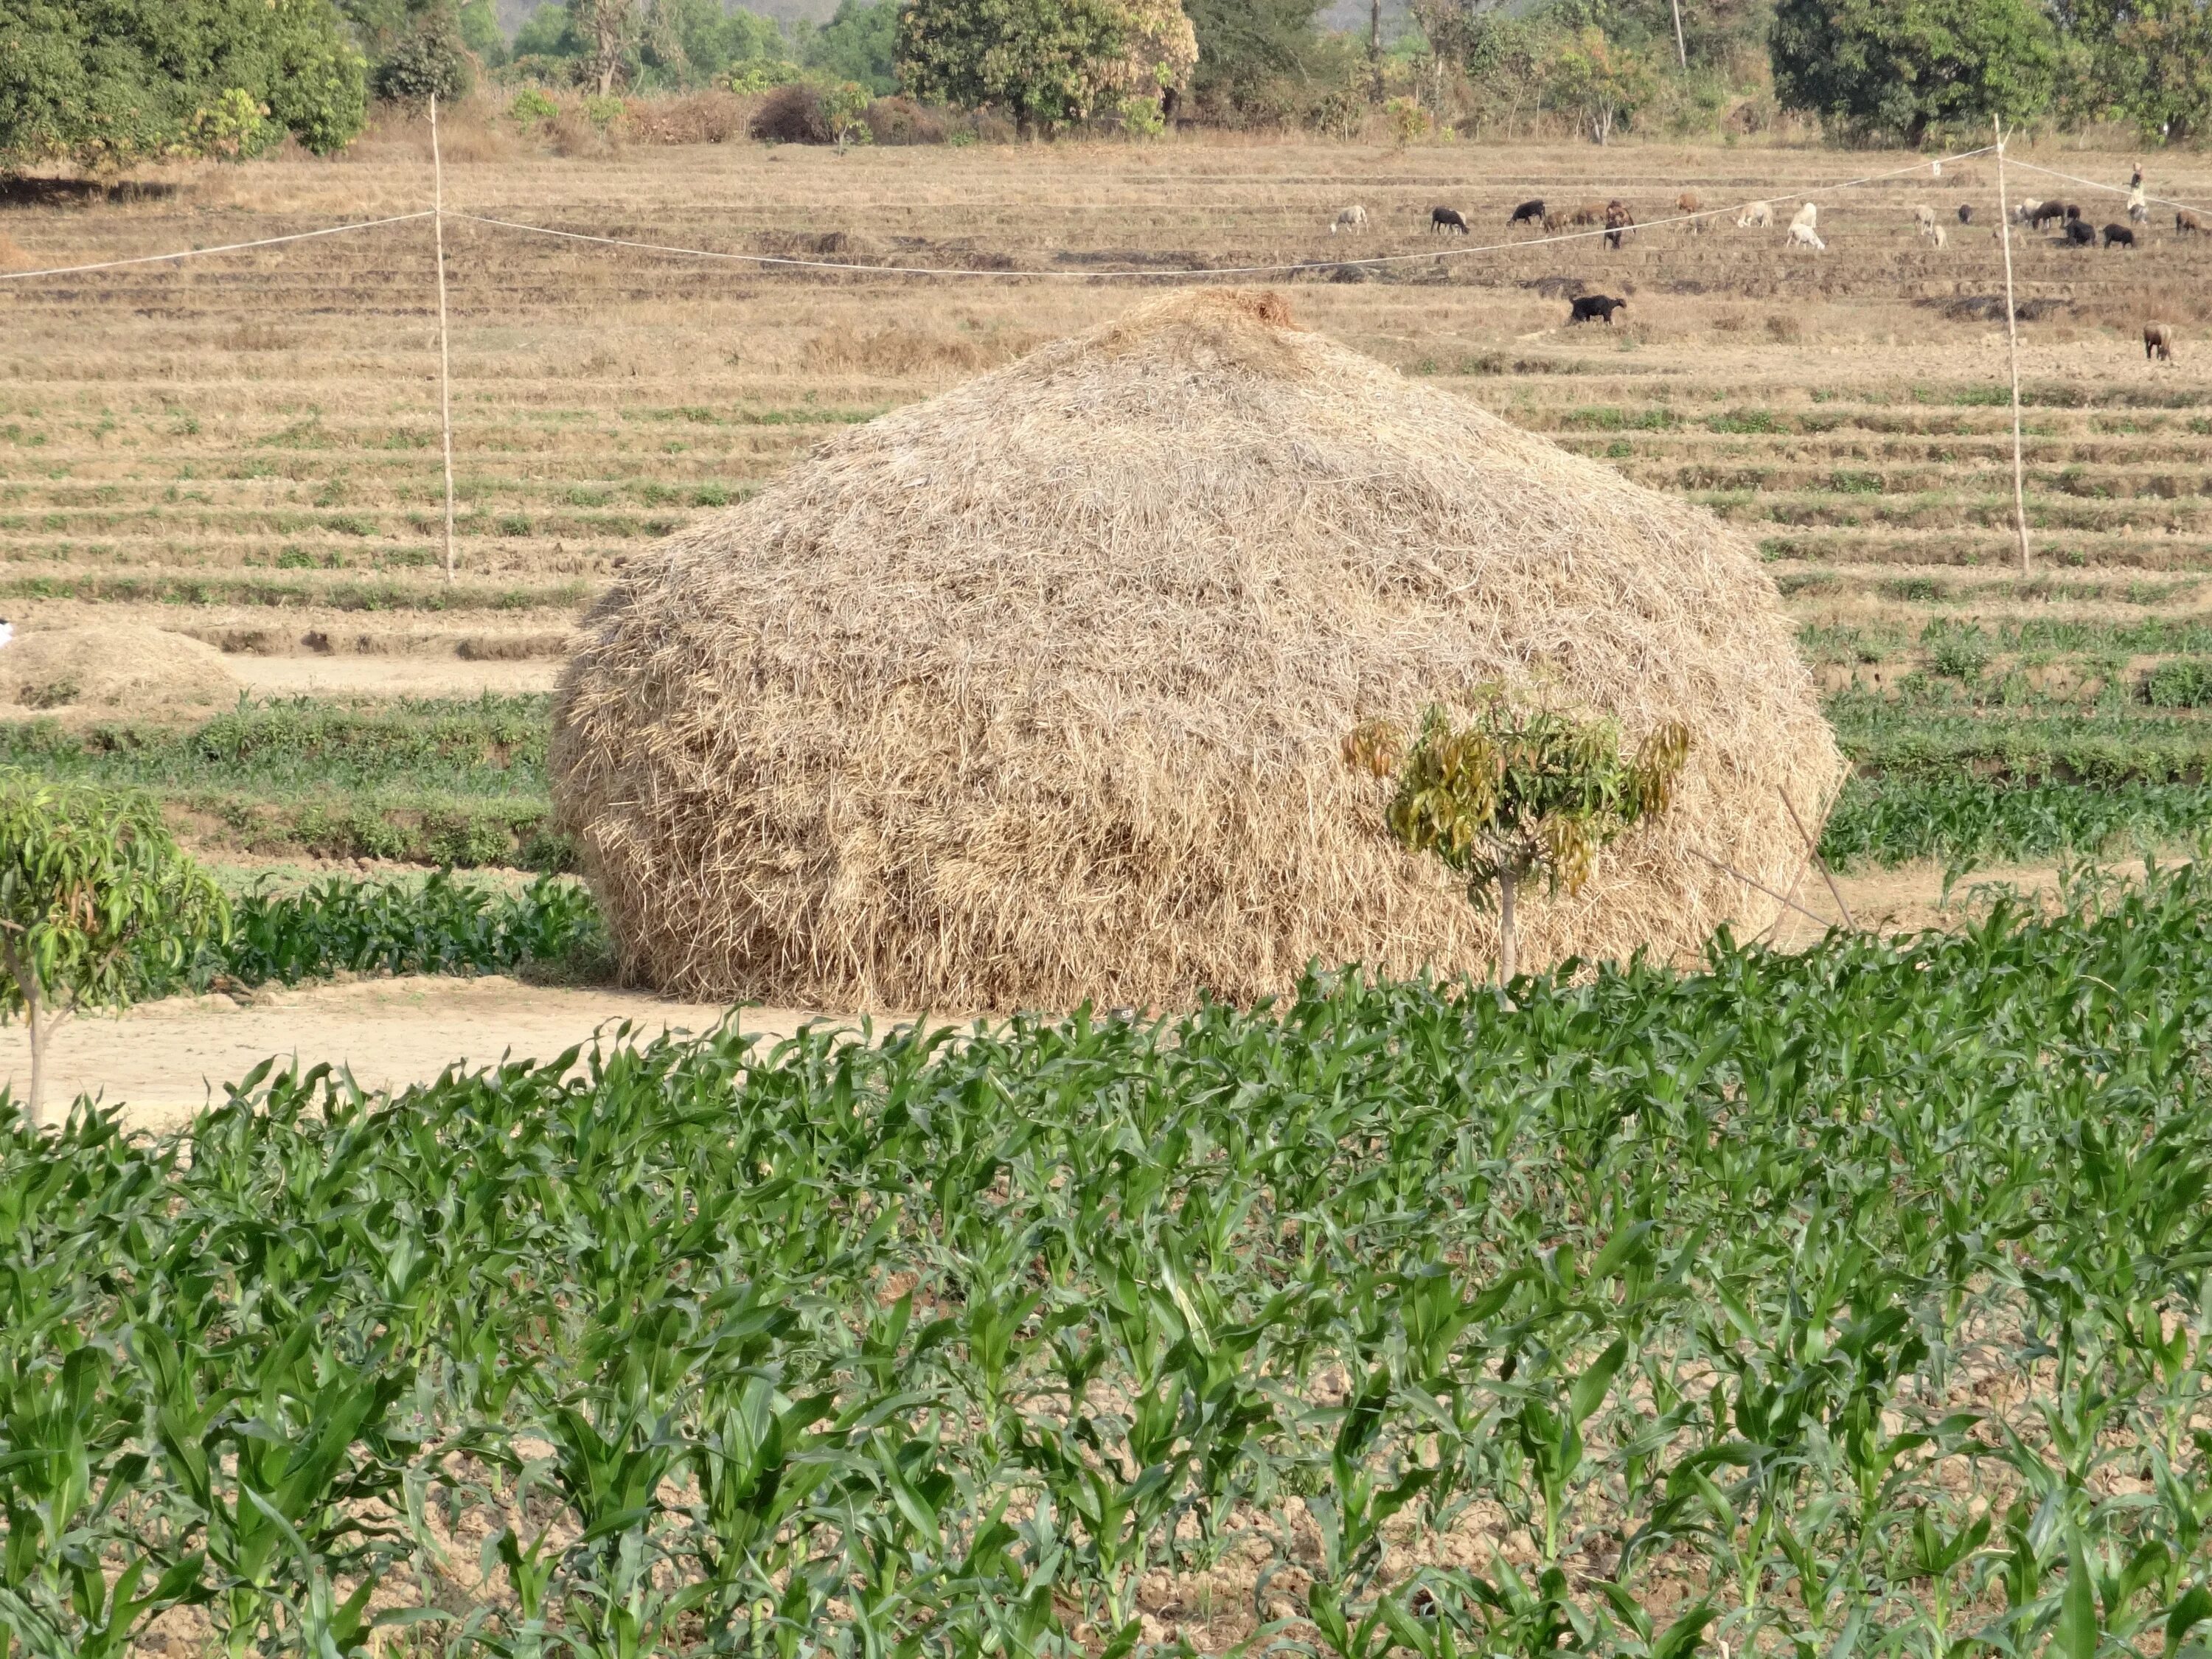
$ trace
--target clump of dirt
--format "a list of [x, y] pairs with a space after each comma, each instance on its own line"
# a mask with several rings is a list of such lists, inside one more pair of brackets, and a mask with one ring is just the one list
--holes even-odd
[[23, 629], [0, 653], [0, 713], [149, 712], [216, 708], [234, 700], [241, 687], [218, 650], [201, 641], [143, 625], [115, 624], [50, 629]]

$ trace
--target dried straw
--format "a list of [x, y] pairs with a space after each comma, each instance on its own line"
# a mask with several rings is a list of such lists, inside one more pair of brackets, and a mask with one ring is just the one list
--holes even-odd
[[1784, 890], [1805, 856], [1779, 790], [1813, 822], [1842, 767], [1771, 585], [1740, 535], [1711, 518], [1293, 325], [1273, 294], [1184, 292], [835, 439], [764, 493], [637, 559], [594, 611], [557, 699], [554, 793], [635, 981], [678, 993], [841, 1009], [1180, 1005], [1204, 991], [1242, 1000], [1284, 989], [1308, 961], [1483, 972], [1496, 931], [1444, 875], [1384, 838], [1378, 782], [1344, 766], [1340, 742], [1363, 716], [1416, 720], [1424, 704], [1493, 680], [1618, 717], [1631, 744], [1661, 720], [1684, 720], [1697, 739], [1673, 813], [1611, 849], [1579, 897], [1530, 901], [1522, 922], [1523, 961], [1692, 951], [1723, 921], [1756, 932], [1774, 908], [1705, 858]]

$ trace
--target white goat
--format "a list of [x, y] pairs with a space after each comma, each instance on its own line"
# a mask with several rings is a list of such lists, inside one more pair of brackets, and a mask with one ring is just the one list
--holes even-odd
[[1818, 211], [1817, 204], [1808, 201], [1802, 204], [1793, 217], [1790, 227], [1793, 232], [1800, 228], [1812, 230], [1817, 228]]
[[1774, 222], [1771, 204], [1762, 202], [1750, 204], [1735, 222], [1738, 228], [1768, 228]]
[[1340, 232], [1352, 233], [1364, 230], [1368, 223], [1368, 214], [1363, 205], [1354, 204], [1340, 210], [1336, 216], [1330, 228], [1330, 233], [1333, 236]]
[[1935, 210], [1930, 205], [1920, 204], [1913, 209], [1917, 231], [1921, 237], [1929, 237], [1937, 228]]
[[1825, 251], [1825, 242], [1819, 237], [1813, 225], [1794, 222], [1789, 229], [1789, 243], [1794, 246], [1808, 246], [1817, 252]]

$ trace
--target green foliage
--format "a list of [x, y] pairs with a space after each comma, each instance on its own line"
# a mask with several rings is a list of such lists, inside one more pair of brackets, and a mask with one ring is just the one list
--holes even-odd
[[462, 41], [467, 50], [489, 68], [503, 64], [510, 55], [507, 44], [501, 29], [493, 0], [463, 0], [458, 12], [458, 21]]
[[1433, 118], [1417, 99], [1410, 96], [1398, 96], [1386, 100], [1382, 113], [1395, 144], [1401, 148], [1428, 135], [1433, 126]]
[[226, 908], [216, 885], [175, 845], [154, 803], [145, 797], [40, 781], [12, 770], [0, 773], [0, 1017], [23, 1016], [31, 1028], [32, 1067], [29, 1104], [34, 1121], [41, 1107], [44, 1042], [50, 1024], [82, 1008], [124, 1006], [142, 993], [150, 973], [180, 966], [203, 938], [226, 927]]
[[378, 97], [398, 102], [422, 106], [434, 96], [449, 102], [465, 94], [473, 84], [472, 69], [458, 11], [443, 4], [428, 9], [374, 63], [371, 81]]
[[919, 98], [967, 109], [994, 107], [1008, 114], [1024, 131], [1053, 129], [1087, 117], [1100, 102], [1127, 45], [1127, 20], [1116, 0], [910, 0], [899, 12], [898, 62], [900, 82]]
[[65, 160], [91, 168], [118, 168], [161, 156], [215, 154], [242, 160], [289, 131], [318, 154], [336, 150], [359, 131], [365, 116], [364, 64], [342, 36], [329, 0], [200, 0], [185, 9], [165, 0], [0, 0], [0, 168]]
[[1228, 120], [1255, 116], [1281, 119], [1292, 118], [1314, 102], [1317, 91], [1346, 84], [1351, 66], [1342, 43], [1322, 33], [1316, 25], [1318, 0], [1185, 0], [1197, 40], [1198, 55], [1192, 79], [1192, 94], [1200, 108]]
[[728, 73], [725, 82], [730, 90], [742, 94], [757, 94], [801, 82], [805, 73], [797, 64], [778, 59], [757, 59], [738, 63]]
[[1845, 135], [1919, 145], [1938, 132], [1984, 133], [1992, 113], [2014, 120], [2035, 118], [2047, 109], [2057, 82], [2057, 46], [2050, 16], [2031, 0], [1778, 0], [1773, 25], [1772, 55], [1777, 94], [1785, 106], [1817, 113]]
[[2179, 143], [2212, 132], [2212, 8], [2201, 0], [2069, 0], [2061, 8], [2071, 39], [2084, 49], [2087, 82], [2084, 115], [2112, 114], [2132, 122], [2152, 140]]
[[1651, 99], [1659, 86], [1659, 75], [1648, 54], [1611, 40], [1603, 31], [1592, 25], [1555, 42], [1538, 66], [1546, 100], [1552, 107], [1571, 112], [1595, 143], [1607, 143], [1617, 122], [1632, 117], [1636, 110]]
[[[329, 1072], [257, 1070], [178, 1136], [132, 1138], [88, 1108], [58, 1136], [0, 1127], [0, 1628], [40, 1653], [115, 1654], [167, 1603], [197, 1603], [210, 1648], [287, 1656], [373, 1650], [348, 1595], [374, 1583], [381, 1619], [432, 1614], [428, 1649], [449, 1655], [1053, 1656], [1138, 1649], [1146, 1619], [1235, 1575], [1218, 1607], [1255, 1654], [1678, 1659], [1759, 1637], [1779, 1653], [1942, 1659], [2185, 1647], [2212, 1604], [2212, 1331], [2205, 1317], [2212, 1134], [2200, 1040], [2212, 1014], [2212, 892], [2187, 871], [2096, 907], [1891, 942], [1840, 935], [1799, 957], [1717, 940], [1703, 974], [1642, 964], [1523, 979], [1516, 1008], [1465, 988], [1315, 976], [1276, 1007], [841, 1036], [820, 1029], [771, 1047], [735, 1032], [447, 1078], [386, 1103]], [[1193, 1650], [1214, 1607], [1186, 1601]]]
[[833, 141], [842, 151], [849, 143], [872, 143], [872, 133], [864, 119], [874, 98], [866, 88], [850, 81], [823, 87], [820, 99], [823, 118]]
[[1619, 754], [1619, 729], [1610, 720], [1582, 720], [1547, 708], [1525, 707], [1492, 689], [1478, 696], [1469, 724], [1456, 728], [1445, 711], [1431, 706], [1410, 744], [1388, 723], [1366, 722], [1346, 739], [1346, 762], [1396, 783], [1384, 819], [1392, 836], [1411, 851], [1432, 854], [1466, 881], [1470, 899], [1481, 905], [1495, 890], [1501, 916], [1500, 980], [1514, 975], [1514, 893], [1518, 881], [1540, 872], [1552, 890], [1577, 891], [1592, 872], [1598, 851], [1644, 818], [1665, 812], [1692, 741], [1687, 728], [1672, 721], [1654, 729], [1631, 762]]
[[507, 109], [508, 118], [518, 126], [526, 130], [541, 126], [556, 118], [559, 112], [559, 105], [543, 91], [534, 88], [526, 88], [515, 94]]
[[858, 83], [877, 97], [898, 91], [897, 61], [898, 0], [841, 0], [831, 20], [811, 35], [805, 48], [805, 65], [833, 82]]
[[438, 871], [422, 881], [361, 882], [333, 877], [296, 893], [256, 890], [234, 900], [228, 935], [206, 943], [179, 965], [148, 963], [147, 978], [167, 989], [204, 990], [221, 982], [248, 987], [275, 981], [288, 984], [338, 973], [437, 974], [504, 973], [528, 963], [605, 954], [605, 927], [589, 893], [574, 880], [544, 876], [520, 892], [471, 884]]
[[2134, 781], [2120, 782], [2013, 781], [1954, 775], [1851, 780], [1821, 835], [1821, 855], [1838, 869], [1869, 864], [1890, 866], [1932, 859], [1955, 871], [2065, 854], [2093, 856], [2190, 844], [2212, 819], [2212, 787], [2200, 783]]
[[2143, 685], [2144, 700], [2154, 707], [2178, 708], [2212, 708], [2212, 660], [2201, 657], [2176, 659], [2158, 665], [2146, 675]]

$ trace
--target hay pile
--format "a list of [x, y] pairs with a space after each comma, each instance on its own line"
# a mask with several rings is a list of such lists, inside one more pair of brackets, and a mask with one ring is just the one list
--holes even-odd
[[116, 623], [61, 629], [19, 624], [15, 641], [0, 650], [0, 708], [17, 719], [27, 714], [193, 712], [209, 710], [233, 702], [241, 688], [217, 648], [185, 636], [138, 624]]
[[1285, 988], [1308, 960], [1484, 972], [1495, 932], [1443, 872], [1395, 848], [1380, 830], [1382, 786], [1342, 764], [1340, 742], [1363, 715], [1416, 720], [1425, 703], [1493, 679], [1618, 715], [1630, 744], [1665, 718], [1687, 721], [1697, 741], [1671, 817], [1617, 844], [1578, 899], [1526, 906], [1522, 961], [1692, 949], [1722, 921], [1761, 928], [1776, 908], [1689, 850], [1787, 890], [1804, 862], [1780, 789], [1815, 823], [1842, 767], [1771, 585], [1742, 538], [1717, 520], [1293, 325], [1275, 295], [1183, 293], [837, 438], [767, 491], [637, 559], [592, 613], [556, 702], [553, 787], [633, 979], [678, 993], [842, 1009], [1174, 1005], [1205, 991], [1243, 1000]]

